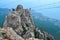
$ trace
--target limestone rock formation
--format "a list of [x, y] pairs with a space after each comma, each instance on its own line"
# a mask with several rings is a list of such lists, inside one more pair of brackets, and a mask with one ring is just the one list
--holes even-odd
[[17, 34], [12, 28], [8, 27], [6, 28], [2, 28], [1, 30], [3, 34], [4, 35], [2, 35], [4, 39], [11, 40], [24, 40], [21, 36], [17, 35]]
[[[10, 11], [9, 14], [6, 16], [6, 19], [5, 19], [4, 25], [3, 25], [4, 27], [2, 29], [4, 28], [4, 29], [6, 29], [6, 31], [4, 31], [5, 33], [4, 34], [5, 34], [5, 36], [1, 36], [3, 39], [4, 37], [10, 38], [8, 40], [44, 40], [45, 39], [45, 36], [44, 33], [39, 30], [38, 28], [35, 27], [34, 22], [33, 23], [32, 17], [28, 9], [23, 9], [23, 6], [22, 5], [19, 5], [17, 6], [16, 10]], [[47, 36], [47, 35], [46, 35]], [[46, 37], [47, 38], [47, 37]], [[52, 40], [52, 39], [51, 40]]]

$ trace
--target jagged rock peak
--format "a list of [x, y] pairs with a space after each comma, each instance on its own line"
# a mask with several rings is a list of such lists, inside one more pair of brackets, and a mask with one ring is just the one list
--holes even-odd
[[22, 5], [18, 5], [16, 9], [16, 11], [19, 11], [23, 9], [23, 6]]
[[[9, 12], [9, 13], [6, 18], [3, 26], [4, 26], [3, 29], [4, 27], [11, 30], [6, 32], [9, 34], [6, 36], [11, 35], [12, 35], [14, 36], [13, 37], [11, 37], [15, 39], [14, 35], [13, 35], [15, 33], [16, 35], [15, 34], [16, 38], [19, 38], [15, 40], [21, 39], [20, 38], [20, 37], [25, 40], [27, 39], [28, 40], [31, 38], [33, 38], [33, 40], [35, 40], [37, 37], [37, 40], [44, 40], [45, 37], [44, 37], [46, 33], [45, 34], [42, 32], [37, 28], [36, 28], [32, 19], [32, 17], [29, 11], [29, 9], [23, 9], [23, 6], [22, 5], [18, 5], [15, 11], [14, 10]], [[46, 38], [47, 40], [47, 37], [50, 39], [50, 35], [49, 37], [46, 35], [47, 36]], [[10, 31], [12, 34], [9, 33]], [[11, 39], [10, 36], [9, 38]], [[49, 35], [49, 34], [48, 33], [48, 35]], [[18, 36], [17, 37], [17, 35], [18, 35]]]

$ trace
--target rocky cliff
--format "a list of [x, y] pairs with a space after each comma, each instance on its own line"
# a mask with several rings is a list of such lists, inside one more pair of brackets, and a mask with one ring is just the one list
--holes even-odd
[[43, 31], [44, 32], [40, 31], [37, 27], [36, 28], [32, 19], [32, 17], [29, 11], [29, 9], [23, 9], [23, 6], [22, 5], [18, 5], [16, 9], [11, 10], [8, 15], [7, 14], [4, 24], [2, 29], [1, 27], [0, 33], [1, 37], [0, 35], [0, 40], [4, 39], [5, 40], [54, 40], [54, 37], [49, 34], [48, 33]]

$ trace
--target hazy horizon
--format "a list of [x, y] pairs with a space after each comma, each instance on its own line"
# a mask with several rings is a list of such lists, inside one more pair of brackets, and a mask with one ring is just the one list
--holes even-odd
[[16, 8], [17, 5], [20, 4], [24, 6], [24, 8], [30, 8], [38, 12], [39, 12], [48, 17], [60, 20], [60, 10], [59, 12], [60, 8], [60, 0], [8, 0], [10, 1], [6, 0], [0, 0], [0, 5], [1, 3], [0, 8], [7, 8], [11, 9], [12, 8]]

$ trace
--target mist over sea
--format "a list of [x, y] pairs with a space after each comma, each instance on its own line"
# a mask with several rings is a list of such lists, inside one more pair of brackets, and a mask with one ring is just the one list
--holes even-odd
[[[38, 26], [40, 30], [43, 30], [49, 33], [54, 36], [56, 40], [60, 40], [60, 27], [53, 24], [55, 23], [53, 21], [55, 20], [51, 21], [41, 20], [42, 17], [43, 18], [42, 14], [40, 14], [34, 11], [31, 11], [32, 16], [34, 23], [37, 28]], [[8, 15], [9, 9], [0, 9], [0, 27], [3, 27], [3, 24], [6, 16]], [[40, 18], [38, 18], [39, 16]], [[36, 18], [36, 16], [37, 16], [37, 17]]]

